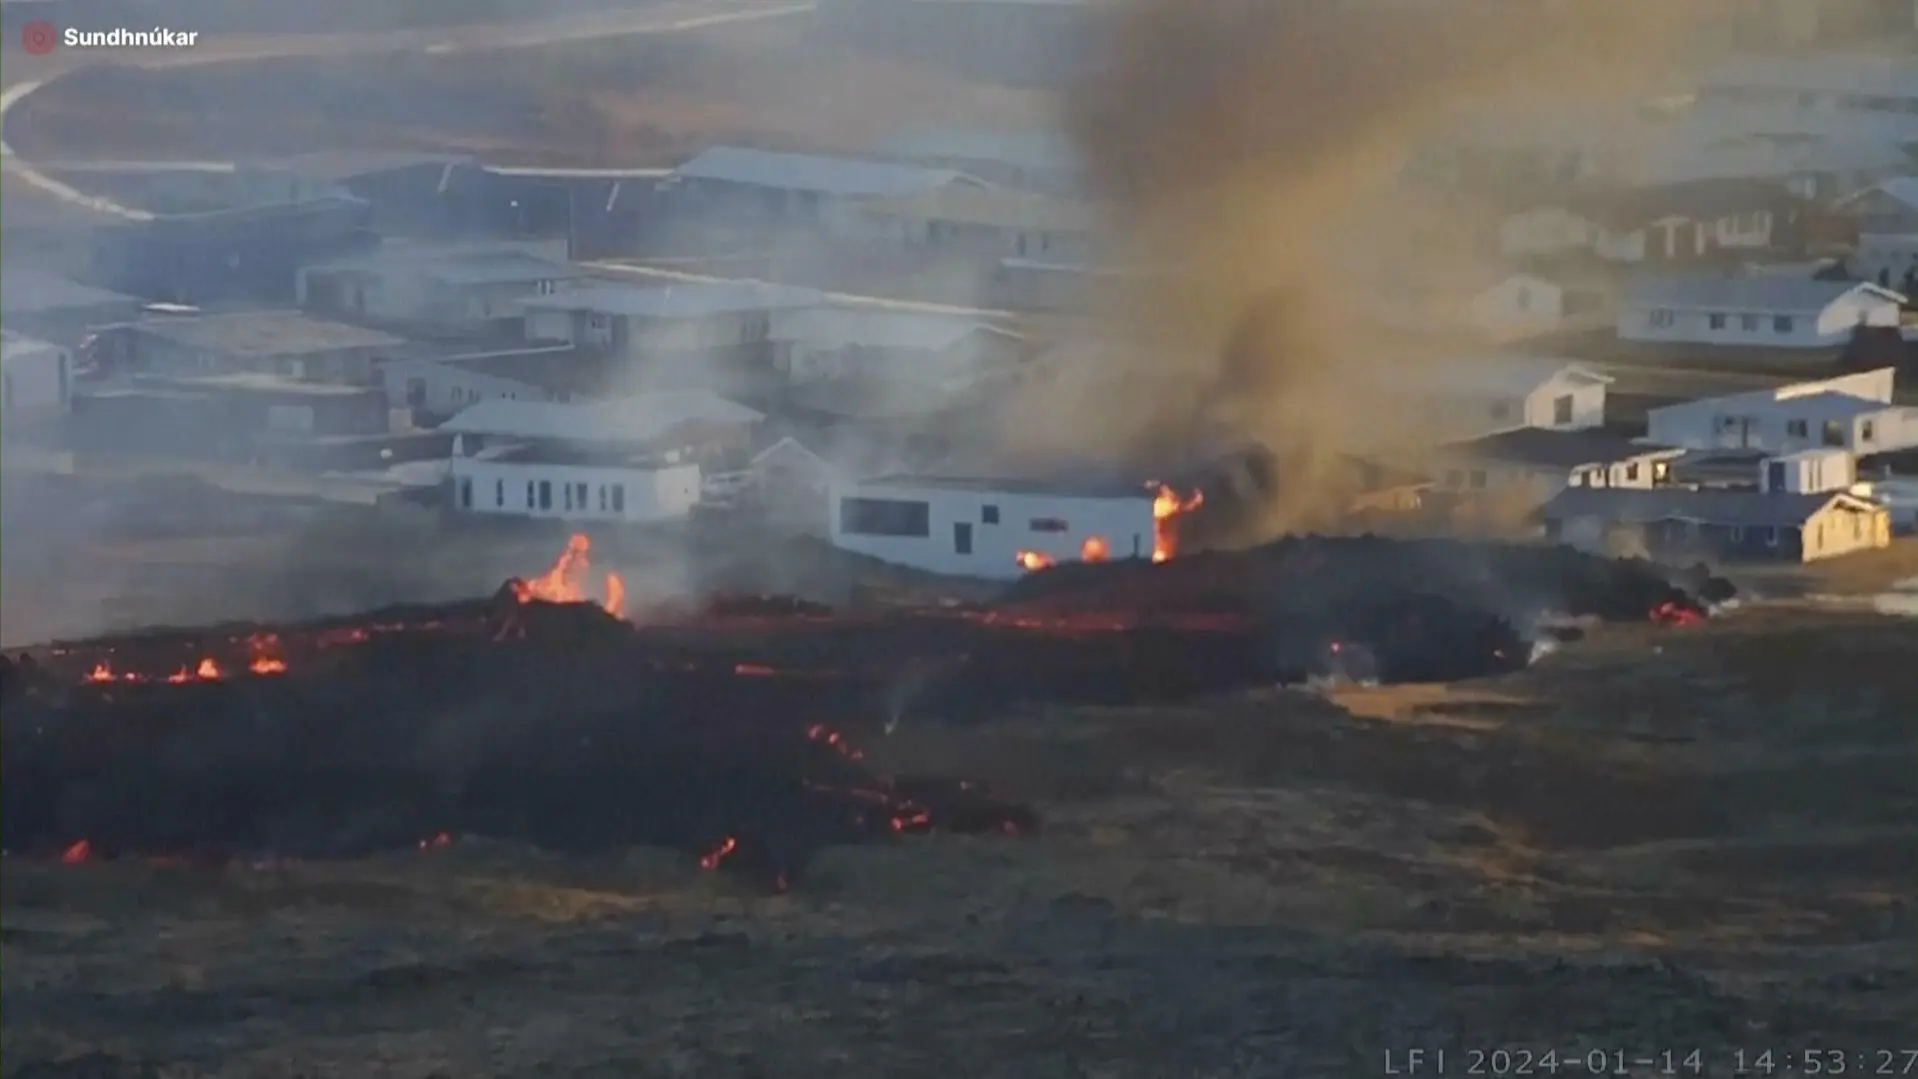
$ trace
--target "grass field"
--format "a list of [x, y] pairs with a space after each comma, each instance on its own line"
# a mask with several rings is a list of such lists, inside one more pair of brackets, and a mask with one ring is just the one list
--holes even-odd
[[1715, 1074], [1729, 1074], [1730, 1052], [1762, 1043], [1895, 1047], [1918, 1006], [1912, 881], [1918, 868], [1918, 788], [1912, 784], [1918, 681], [1908, 677], [1918, 622], [1770, 607], [1741, 612], [1702, 629], [1607, 630], [1512, 678], [1465, 686], [1354, 690], [1331, 697], [1265, 691], [1171, 709], [1050, 709], [964, 730], [909, 726], [866, 748], [882, 767], [967, 773], [1041, 804], [1051, 823], [1043, 836], [1007, 842], [932, 837], [832, 854], [794, 895], [761, 898], [653, 853], [574, 861], [472, 844], [351, 864], [202, 871], [131, 865], [5, 866], [3, 905], [6, 1074], [67, 1057], [93, 1068], [31, 1074], [660, 1076], [964, 1075], [1235, 1076], [1380, 1074], [1384, 1051], [1424, 1046], [1699, 1047]]

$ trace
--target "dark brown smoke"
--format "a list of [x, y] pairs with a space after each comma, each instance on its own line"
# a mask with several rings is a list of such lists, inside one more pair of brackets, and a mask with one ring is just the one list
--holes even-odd
[[1115, 243], [1127, 264], [1176, 272], [1094, 298], [1105, 327], [1126, 346], [1134, 378], [1110, 378], [1100, 393], [1031, 403], [1046, 416], [1020, 415], [1009, 438], [1026, 446], [1096, 438], [1135, 449], [1175, 441], [1199, 423], [1219, 423], [1267, 443], [1284, 458], [1286, 470], [1267, 530], [1307, 523], [1325, 509], [1321, 467], [1340, 453], [1417, 440], [1417, 414], [1382, 415], [1371, 392], [1387, 355], [1401, 357], [1408, 342], [1379, 336], [1365, 318], [1368, 308], [1394, 299], [1369, 265], [1410, 266], [1431, 277], [1483, 275], [1496, 269], [1483, 223], [1468, 201], [1434, 202], [1395, 185], [1413, 144], [1466, 98], [1537, 106], [1568, 98], [1629, 100], [1662, 91], [1696, 57], [1693, 31], [1723, 9], [1719, 0], [1452, 0], [1126, 0], [1118, 9], [1105, 55], [1071, 97], [1068, 116], [1100, 194], [1114, 207]]

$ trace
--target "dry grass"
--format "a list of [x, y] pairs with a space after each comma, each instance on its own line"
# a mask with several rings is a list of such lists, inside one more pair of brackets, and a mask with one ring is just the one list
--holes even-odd
[[1309, 694], [1264, 691], [1176, 709], [1050, 709], [964, 730], [912, 725], [867, 748], [882, 767], [970, 773], [1044, 805], [1048, 833], [1019, 843], [935, 837], [827, 854], [795, 896], [758, 897], [655, 853], [581, 861], [473, 844], [361, 863], [206, 872], [131, 866], [5, 867], [4, 1055], [9, 1067], [88, 1052], [164, 1066], [179, 1075], [756, 1075], [1151, 1075], [1375, 1074], [1380, 1052], [1411, 1040], [1540, 1043], [1595, 1037], [1729, 1048], [1759, 1037], [1876, 1045], [1905, 1027], [1918, 997], [1910, 950], [1918, 806], [1910, 780], [1918, 683], [1907, 676], [1918, 622], [1755, 609], [1701, 630], [1613, 629], [1547, 659], [1532, 671], [1486, 684]]

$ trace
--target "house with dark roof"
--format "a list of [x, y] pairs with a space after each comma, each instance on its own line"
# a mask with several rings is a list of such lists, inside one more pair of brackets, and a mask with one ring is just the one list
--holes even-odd
[[398, 245], [355, 257], [326, 261], [301, 268], [296, 278], [296, 303], [317, 314], [344, 316], [354, 320], [461, 332], [508, 331], [518, 337], [526, 312], [520, 301], [528, 296], [553, 294], [583, 276], [578, 268], [518, 247], [455, 247]]
[[1621, 341], [1646, 344], [1676, 344], [1795, 349], [1834, 349], [1845, 345], [1857, 327], [1899, 327], [1904, 296], [1875, 284], [1764, 274], [1739, 276], [1696, 274], [1653, 278], [1635, 282], [1626, 289], [1617, 320], [1617, 335]]
[[1535, 504], [1570, 486], [1647, 489], [1668, 483], [1669, 462], [1683, 454], [1681, 449], [1646, 443], [1602, 428], [1567, 430], [1521, 427], [1436, 447], [1431, 457], [1441, 490], [1468, 496], [1504, 499]]
[[1807, 493], [1670, 488], [1651, 490], [1577, 487], [1561, 491], [1538, 510], [1548, 538], [1583, 548], [1614, 554], [1644, 554], [1656, 557], [1767, 560], [1807, 562], [1888, 546], [1891, 534], [1889, 513], [1882, 504], [1838, 490]]

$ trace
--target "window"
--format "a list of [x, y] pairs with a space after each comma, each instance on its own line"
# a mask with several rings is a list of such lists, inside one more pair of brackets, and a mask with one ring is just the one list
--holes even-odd
[[550, 279], [543, 279], [537, 282], [537, 294], [542, 295], [553, 295], [557, 290], [557, 282]]
[[1826, 421], [1822, 427], [1822, 442], [1825, 447], [1843, 447], [1845, 442], [1843, 425], [1837, 421]]
[[961, 555], [969, 555], [973, 553], [973, 527], [972, 522], [954, 522], [953, 529], [953, 540], [955, 553]]
[[1760, 328], [1760, 318], [1757, 314], [1740, 314], [1740, 327], [1742, 331], [1749, 332], [1757, 332]]
[[868, 498], [843, 498], [840, 503], [840, 531], [845, 534], [921, 538], [930, 536], [930, 504], [924, 501]]
[[1765, 528], [1764, 537], [1767, 546], [1774, 547], [1778, 546], [1780, 541], [1780, 529], [1773, 527]]
[[1808, 421], [1800, 419], [1798, 420], [1788, 420], [1786, 424], [1786, 432], [1788, 437], [1795, 438], [1808, 438]]
[[1713, 330], [1722, 330], [1726, 328], [1727, 324], [1727, 316], [1722, 313], [1711, 313], [1708, 317], [1709, 328]]
[[538, 508], [543, 511], [550, 511], [552, 507], [552, 490], [550, 481], [542, 480], [538, 482]]
[[1488, 480], [1487, 473], [1483, 470], [1474, 470], [1469, 473], [1468, 482], [1469, 486], [1473, 489], [1484, 489], [1487, 485]]
[[409, 378], [406, 383], [405, 395], [408, 407], [419, 408], [424, 406], [426, 398], [426, 381], [422, 378]]
[[573, 488], [571, 484], [561, 484], [562, 491], [563, 511], [570, 512], [574, 509]]
[[1875, 441], [1875, 430], [1874, 421], [1868, 419], [1862, 421], [1859, 430], [1859, 441], [1867, 443]]
[[501, 479], [496, 481], [495, 488], [495, 504], [496, 508], [503, 508], [505, 504], [505, 481]]
[[1773, 316], [1772, 323], [1774, 332], [1781, 334], [1789, 334], [1794, 332], [1795, 320], [1793, 316], [1785, 315]]
[[1055, 518], [1034, 518], [1029, 523], [1030, 530], [1034, 532], [1055, 533], [1064, 533], [1070, 530], [1069, 523], [1063, 519]]
[[529, 480], [526, 485], [525, 498], [525, 508], [530, 510], [536, 507], [536, 485], [534, 481]]
[[1674, 312], [1668, 309], [1653, 309], [1649, 315], [1648, 320], [1650, 327], [1665, 328], [1673, 326], [1675, 322]]
[[1639, 463], [1634, 462], [1627, 465], [1625, 471], [1625, 478], [1628, 483], [1634, 483], [1639, 480], [1641, 467]]
[[1742, 542], [1744, 538], [1744, 527], [1735, 525], [1728, 528], [1728, 537], [1731, 542]]
[[1553, 402], [1553, 423], [1560, 425], [1567, 425], [1573, 422], [1574, 408], [1574, 395], [1558, 395]]
[[613, 484], [611, 488], [611, 497], [612, 509], [615, 514], [623, 515], [625, 511], [625, 496], [623, 484]]
[[461, 478], [459, 486], [459, 502], [462, 509], [473, 509], [473, 486], [471, 478]]
[[606, 486], [602, 484], [597, 489], [597, 504], [598, 512], [605, 513], [608, 511], [608, 494]]
[[981, 524], [996, 525], [1000, 523], [1000, 508], [996, 505], [989, 504], [981, 506]]
[[579, 510], [584, 511], [588, 506], [588, 484], [581, 482], [573, 485], [573, 501]]
[[1717, 425], [1720, 430], [1730, 430], [1735, 429], [1738, 425], [1738, 417], [1728, 415], [1718, 416]]

